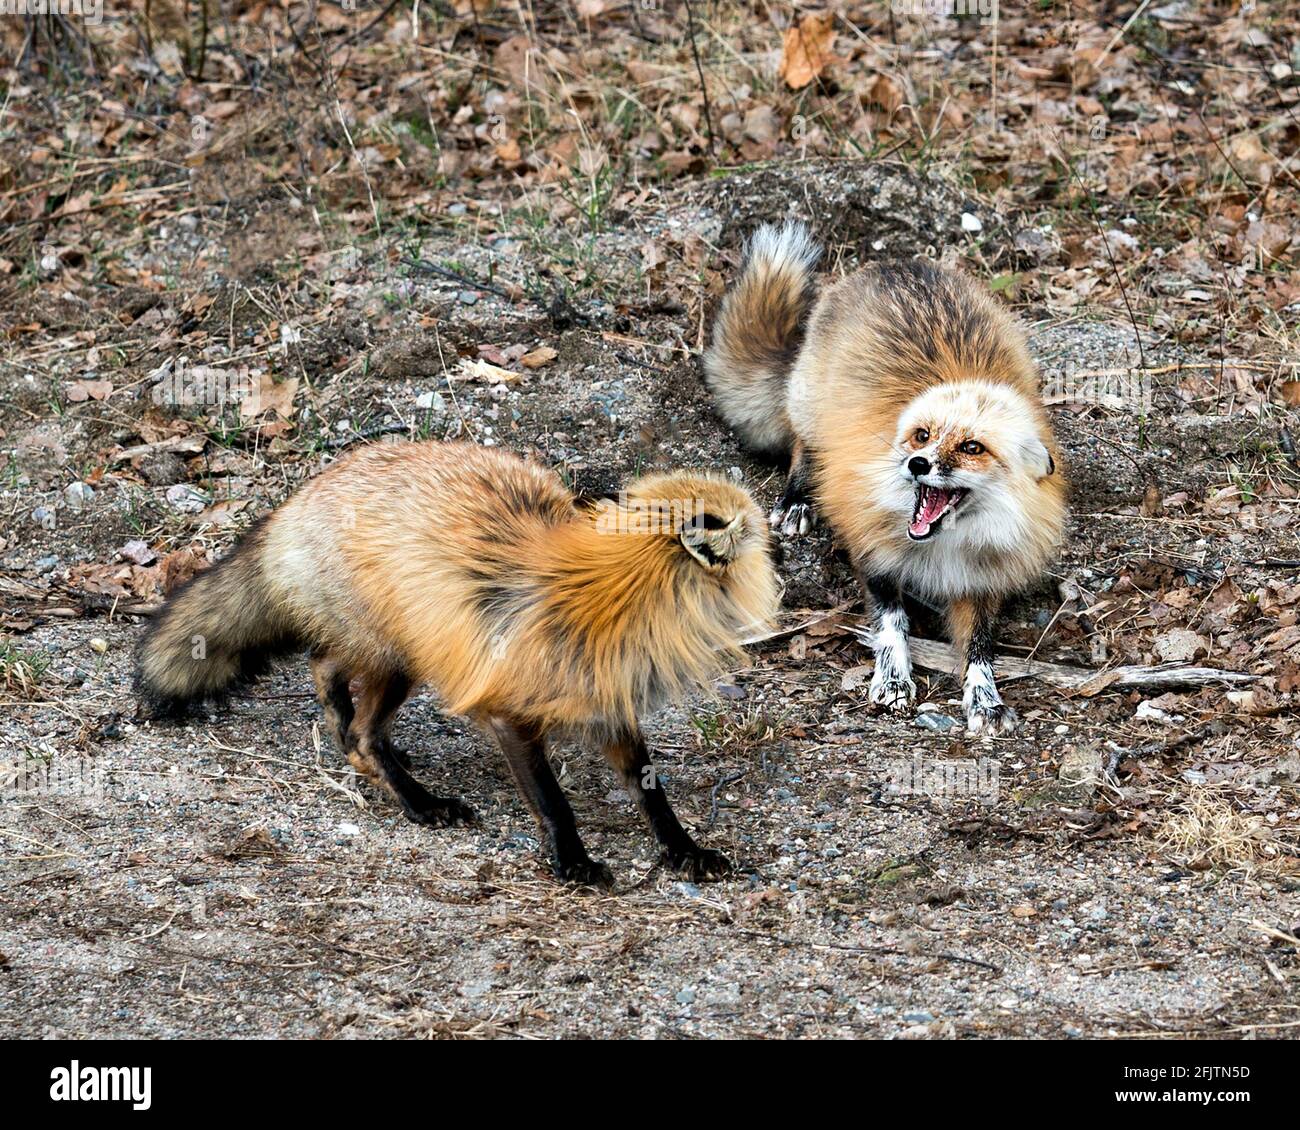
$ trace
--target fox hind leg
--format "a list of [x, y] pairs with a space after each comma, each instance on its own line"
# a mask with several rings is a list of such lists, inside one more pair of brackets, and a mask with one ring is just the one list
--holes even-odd
[[350, 673], [341, 663], [322, 650], [312, 652], [310, 666], [317, 691], [317, 697], [324, 712], [326, 725], [340, 752], [347, 754], [347, 736], [355, 715], [354, 703], [350, 691]]
[[405, 699], [411, 687], [410, 679], [400, 672], [387, 672], [365, 677], [355, 716], [348, 734], [347, 757], [356, 770], [395, 798], [409, 819], [417, 823], [442, 826], [472, 823], [475, 818], [473, 811], [457, 798], [435, 796], [411, 776], [394, 754], [387, 733], [393, 715]]
[[411, 767], [408, 751], [397, 747], [391, 740], [391, 730], [393, 721], [398, 710], [409, 694], [411, 682], [405, 675], [398, 673], [388, 675], [389, 682], [373, 721], [373, 728], [376, 740], [396, 762], [409, 771]]

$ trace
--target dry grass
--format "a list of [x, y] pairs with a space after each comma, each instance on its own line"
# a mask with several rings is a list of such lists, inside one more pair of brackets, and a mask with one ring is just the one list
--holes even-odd
[[49, 665], [49, 656], [21, 650], [6, 642], [0, 642], [0, 697], [27, 700], [35, 696], [41, 679]]
[[770, 712], [752, 707], [742, 712], [734, 712], [724, 709], [698, 714], [692, 718], [697, 746], [715, 752], [743, 754], [786, 736], [791, 728], [785, 716], [774, 717]]
[[1158, 852], [1180, 866], [1196, 871], [1209, 870], [1247, 876], [1290, 876], [1300, 874], [1300, 854], [1295, 846], [1284, 842], [1262, 815], [1241, 812], [1234, 806], [1230, 792], [1222, 788], [1202, 786], [1193, 789], [1187, 800], [1163, 818], [1154, 835], [1154, 845]]

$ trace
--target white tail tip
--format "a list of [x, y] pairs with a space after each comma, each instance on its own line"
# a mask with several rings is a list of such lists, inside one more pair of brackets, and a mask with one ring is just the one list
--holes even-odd
[[746, 258], [749, 264], [761, 261], [775, 268], [789, 268], [801, 271], [810, 271], [820, 258], [822, 250], [813, 237], [807, 225], [800, 221], [788, 221], [780, 226], [765, 224], [758, 228], [751, 237], [748, 244]]

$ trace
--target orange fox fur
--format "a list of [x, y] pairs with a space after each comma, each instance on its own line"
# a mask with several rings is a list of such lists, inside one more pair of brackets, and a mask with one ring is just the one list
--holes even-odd
[[[413, 818], [449, 823], [464, 812], [434, 812], [394, 784], [385, 755], [389, 720], [411, 685], [428, 682], [449, 712], [473, 716], [508, 744], [538, 742], [556, 728], [575, 730], [603, 744], [614, 762], [637, 756], [637, 716], [706, 682], [739, 653], [740, 641], [769, 621], [778, 600], [766, 525], [746, 491], [716, 476], [678, 473], [639, 479], [617, 503], [581, 506], [555, 473], [502, 451], [463, 444], [420, 443], [370, 445], [330, 467], [259, 524], [229, 557], [173, 595], [141, 645], [137, 686], [154, 712], [175, 710], [259, 672], [269, 655], [310, 647], [321, 699], [337, 738], [356, 766], [394, 791]], [[353, 678], [366, 686], [354, 717], [347, 686]], [[580, 879], [593, 877], [580, 865], [568, 868]]]

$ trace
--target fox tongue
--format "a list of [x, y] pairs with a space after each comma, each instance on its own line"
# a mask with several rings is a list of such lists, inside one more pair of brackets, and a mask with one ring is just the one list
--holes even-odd
[[910, 526], [911, 532], [920, 537], [928, 533], [930, 527], [946, 508], [951, 496], [950, 492], [931, 487], [924, 487], [920, 505]]

